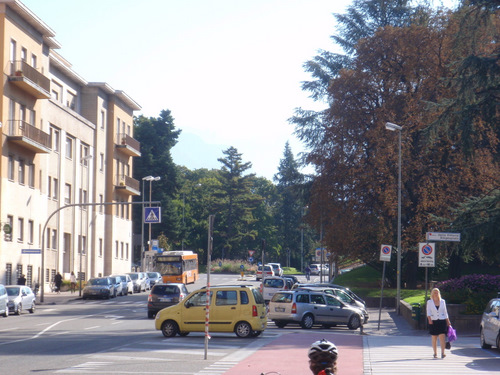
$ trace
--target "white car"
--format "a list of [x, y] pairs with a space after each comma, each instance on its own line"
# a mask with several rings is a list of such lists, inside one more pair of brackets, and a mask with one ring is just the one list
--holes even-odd
[[500, 298], [496, 298], [491, 300], [490, 300], [486, 308], [483, 313], [482, 318], [480, 325], [480, 341], [482, 349], [488, 349], [494, 346], [500, 351]]
[[269, 263], [267, 264], [273, 267], [274, 275], [277, 276], [283, 276], [283, 270], [280, 263]]
[[129, 275], [123, 274], [118, 274], [114, 275], [110, 275], [115, 278], [121, 280], [122, 292], [121, 294], [120, 294], [119, 290], [117, 294], [124, 295], [132, 294], [133, 292], [133, 283]]
[[261, 286], [261, 292], [263, 296], [266, 303], [267, 303], [271, 300], [275, 293], [279, 291], [288, 289], [287, 283], [285, 279], [281, 277], [277, 276], [267, 277], [263, 279]]

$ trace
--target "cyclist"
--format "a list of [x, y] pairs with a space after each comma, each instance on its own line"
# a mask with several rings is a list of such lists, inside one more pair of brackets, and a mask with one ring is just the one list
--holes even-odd
[[310, 369], [314, 375], [335, 375], [337, 372], [336, 361], [337, 363], [338, 352], [337, 347], [332, 343], [324, 339], [314, 342], [308, 352]]

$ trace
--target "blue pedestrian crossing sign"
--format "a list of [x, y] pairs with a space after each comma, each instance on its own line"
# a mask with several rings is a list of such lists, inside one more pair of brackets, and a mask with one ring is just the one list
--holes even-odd
[[144, 207], [144, 223], [161, 223], [161, 207]]

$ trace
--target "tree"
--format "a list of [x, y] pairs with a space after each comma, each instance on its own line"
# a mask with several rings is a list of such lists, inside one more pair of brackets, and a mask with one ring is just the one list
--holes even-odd
[[217, 235], [221, 241], [217, 244], [214, 240], [214, 246], [220, 250], [222, 258], [226, 257], [233, 258], [240, 258], [244, 256], [244, 250], [241, 246], [251, 240], [255, 240], [257, 233], [253, 227], [255, 220], [252, 213], [255, 210], [262, 198], [255, 194], [251, 191], [254, 174], [243, 175], [251, 166], [250, 162], [243, 163], [241, 155], [233, 146], [222, 152], [226, 156], [217, 160], [222, 163], [219, 178], [220, 186], [213, 196], [216, 200], [214, 205], [217, 212], [217, 219], [214, 225], [214, 235]]
[[[134, 177], [144, 184], [143, 177], [150, 175], [162, 179], [151, 183], [152, 191], [152, 201], [161, 201], [161, 209], [162, 215], [160, 224], [152, 224], [152, 239], [157, 238], [160, 234], [164, 235], [169, 242], [177, 241], [180, 234], [180, 219], [173, 203], [173, 199], [178, 188], [177, 169], [172, 159], [171, 150], [176, 144], [181, 130], [175, 130], [174, 120], [169, 110], [162, 110], [158, 118], [141, 116], [134, 119], [134, 136], [141, 144], [141, 157], [134, 160]], [[134, 233], [141, 233], [142, 211], [140, 205], [136, 205], [133, 212], [134, 220]], [[147, 197], [136, 196], [135, 201], [150, 200], [146, 190]], [[148, 189], [150, 183], [145, 182]]]

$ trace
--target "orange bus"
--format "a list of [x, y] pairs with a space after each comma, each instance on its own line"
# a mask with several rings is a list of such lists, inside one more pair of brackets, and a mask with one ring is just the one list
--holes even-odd
[[156, 265], [155, 266], [156, 270], [162, 275], [162, 279], [164, 283], [172, 282], [175, 283], [194, 283], [198, 278], [198, 255], [192, 251], [167, 251], [157, 255], [155, 261]]

